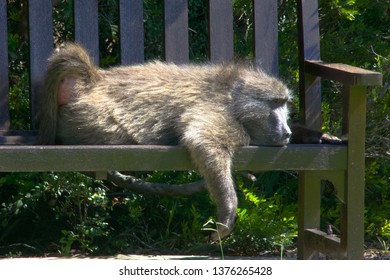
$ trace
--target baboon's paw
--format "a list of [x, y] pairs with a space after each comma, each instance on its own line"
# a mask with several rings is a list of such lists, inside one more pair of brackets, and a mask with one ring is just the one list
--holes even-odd
[[212, 241], [217, 241], [221, 239], [221, 240], [230, 234], [233, 228], [229, 228], [224, 225], [218, 225], [217, 230], [218, 228], [218, 232], [216, 232], [212, 233], [211, 238]]
[[333, 135], [325, 133], [323, 133], [320, 140], [322, 144], [341, 144], [344, 142], [341, 139]]
[[230, 215], [229, 215], [223, 219], [219, 219], [219, 221], [217, 223], [217, 231], [212, 234], [211, 236], [211, 240], [216, 241], [217, 241], [224, 238], [229, 235], [232, 231], [234, 227], [235, 217], [236, 217], [235, 213]]

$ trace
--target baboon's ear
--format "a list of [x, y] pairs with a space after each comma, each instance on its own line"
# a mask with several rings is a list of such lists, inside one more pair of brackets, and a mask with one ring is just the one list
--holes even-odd
[[75, 90], [75, 85], [76, 81], [74, 77], [69, 76], [65, 76], [63, 80], [61, 82], [58, 89], [57, 98], [57, 104], [60, 105], [68, 104], [70, 102], [74, 99], [76, 95]]

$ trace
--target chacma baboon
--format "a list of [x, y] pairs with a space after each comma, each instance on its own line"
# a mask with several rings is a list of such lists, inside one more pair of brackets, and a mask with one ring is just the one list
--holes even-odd
[[232, 160], [236, 147], [246, 145], [265, 145], [282, 146], [288, 144], [291, 136], [291, 131], [287, 123], [288, 114], [287, 105], [290, 95], [286, 86], [278, 80], [258, 70], [233, 64], [217, 65], [212, 64], [192, 65], [177, 65], [159, 62], [153, 62], [140, 65], [113, 68], [105, 70], [96, 67], [83, 48], [75, 44], [66, 44], [64, 48], [51, 56], [45, 81], [40, 114], [40, 127], [38, 139], [40, 144], [128, 144], [183, 145], [189, 152], [193, 162], [204, 179], [206, 187], [217, 208], [218, 222], [227, 226], [218, 228], [222, 237], [229, 234], [233, 227], [237, 205], [235, 186], [232, 176]]

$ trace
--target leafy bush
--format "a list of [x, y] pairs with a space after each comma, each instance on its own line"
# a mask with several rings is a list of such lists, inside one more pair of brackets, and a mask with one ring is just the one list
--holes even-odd
[[293, 245], [297, 238], [296, 204], [284, 203], [284, 199], [279, 193], [273, 193], [271, 197], [266, 197], [256, 184], [249, 184], [238, 177], [238, 186], [241, 196], [239, 202], [240, 206], [237, 211], [237, 222], [233, 233], [228, 237], [224, 243], [229, 247], [231, 253], [238, 252], [239, 254], [256, 255], [265, 250], [273, 251], [278, 250], [282, 256], [285, 251], [286, 247]]
[[[321, 24], [323, 37], [322, 44], [322, 55], [325, 60], [342, 62], [374, 70], [383, 73], [383, 87], [377, 87], [370, 90], [368, 95], [367, 110], [366, 147], [366, 239], [372, 241], [378, 238], [388, 243], [388, 236], [382, 234], [386, 232], [388, 216], [390, 209], [389, 195], [390, 177], [389, 169], [390, 163], [390, 120], [389, 116], [390, 100], [390, 72], [389, 31], [390, 19], [388, 15], [389, 1], [369, 1], [333, 0], [331, 1], [322, 1], [322, 13]], [[333, 95], [337, 92], [338, 86], [334, 84], [328, 87], [327, 91], [328, 95]]]

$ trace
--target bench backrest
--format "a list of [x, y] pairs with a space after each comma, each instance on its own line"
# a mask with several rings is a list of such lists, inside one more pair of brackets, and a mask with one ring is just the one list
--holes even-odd
[[[30, 67], [31, 115], [36, 116], [40, 85], [47, 66], [47, 59], [53, 49], [53, 31], [52, 0], [29, 0], [28, 4], [30, 59], [29, 63]], [[253, 49], [255, 63], [266, 71], [278, 76], [278, 1], [272, 0], [247, 0], [253, 7], [253, 25], [254, 30]], [[209, 47], [209, 58], [212, 62], [231, 61], [234, 57], [233, 6], [233, 0], [209, 0], [208, 5], [209, 14], [208, 25]], [[188, 0], [164, 0], [164, 39], [165, 59], [170, 62], [181, 63], [189, 62]], [[144, 60], [144, 17], [142, 0], [119, 0], [120, 22], [120, 43], [121, 63], [125, 65], [139, 63]], [[75, 40], [85, 46], [97, 64], [99, 59], [98, 0], [74, 0], [74, 32]], [[319, 60], [319, 41], [318, 8], [317, 1], [298, 0], [299, 50], [301, 73], [304, 59]], [[7, 22], [7, 0], [0, 0], [0, 130], [8, 130], [10, 125], [9, 108], [9, 102]], [[302, 73], [300, 80], [302, 86], [300, 96], [302, 117], [308, 120], [308, 125], [312, 127], [320, 127], [320, 95], [318, 91], [315, 98], [304, 90], [305, 78]], [[316, 85], [310, 88], [317, 90], [320, 82], [315, 81]]]

